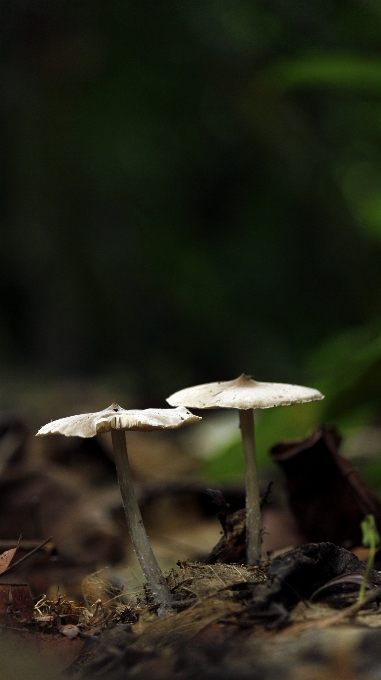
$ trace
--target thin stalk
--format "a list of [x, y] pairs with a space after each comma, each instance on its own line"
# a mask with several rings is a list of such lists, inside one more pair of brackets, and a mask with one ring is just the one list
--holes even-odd
[[375, 545], [370, 548], [369, 555], [366, 567], [361, 584], [358, 596], [358, 602], [361, 602], [365, 596], [365, 592], [368, 581], [370, 571], [373, 565], [374, 560], [376, 552], [376, 547]]
[[246, 535], [247, 557], [247, 564], [251, 565], [259, 563], [261, 559], [261, 525], [260, 502], [256, 459], [254, 429], [254, 420], [253, 409], [244, 410], [240, 409], [239, 414], [243, 448], [245, 461], [246, 501]]
[[366, 567], [361, 584], [357, 600], [358, 602], [362, 602], [365, 596], [365, 593], [371, 568], [373, 567], [374, 560], [376, 552], [376, 543], [374, 537], [371, 541], [370, 549]]
[[155, 603], [159, 605], [158, 615], [162, 616], [172, 611], [171, 603], [172, 597], [169, 589], [149, 542], [144, 526], [135, 491], [128, 458], [125, 434], [123, 430], [113, 430], [111, 432], [113, 448], [118, 478], [127, 525], [135, 551], [144, 575], [151, 589]]

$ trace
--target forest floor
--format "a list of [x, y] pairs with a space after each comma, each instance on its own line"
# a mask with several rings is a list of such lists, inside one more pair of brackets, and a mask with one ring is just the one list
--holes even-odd
[[22, 677], [23, 670], [28, 669], [28, 677], [116, 680], [128, 679], [147, 680], [256, 680], [302, 680], [356, 680], [374, 680], [381, 677], [381, 573], [375, 570], [370, 573], [366, 595], [361, 605], [357, 601], [358, 586], [364, 572], [364, 564], [353, 554], [330, 543], [308, 544], [286, 552], [256, 568], [235, 564], [209, 564], [182, 562], [167, 577], [173, 596], [173, 614], [159, 618], [147, 588], [119, 595], [107, 603], [98, 599], [90, 609], [67, 600], [62, 596], [30, 605], [26, 591], [19, 593], [3, 615], [0, 643], [4, 660], [2, 678], [6, 680]]

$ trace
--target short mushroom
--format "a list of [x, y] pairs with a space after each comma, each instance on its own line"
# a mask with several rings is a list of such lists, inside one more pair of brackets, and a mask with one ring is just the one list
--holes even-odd
[[171, 594], [149, 543], [138, 504], [128, 459], [125, 430], [138, 430], [175, 429], [199, 421], [199, 417], [192, 414], [183, 407], [168, 409], [125, 410], [114, 402], [111, 406], [100, 412], [77, 415], [68, 417], [51, 422], [44, 426], [38, 431], [37, 436], [44, 436], [52, 434], [62, 434], [66, 436], [78, 436], [84, 438], [90, 438], [99, 433], [111, 432], [112, 442], [118, 478], [128, 529], [139, 561], [144, 575], [151, 589], [155, 603], [159, 605], [158, 614], [163, 615], [171, 611]]
[[317, 390], [297, 385], [258, 382], [243, 374], [236, 379], [231, 381], [203, 384], [181, 390], [171, 395], [166, 401], [173, 406], [184, 406], [198, 409], [237, 408], [239, 412], [239, 417], [245, 461], [246, 477], [246, 511], [247, 563], [251, 565], [259, 562], [261, 558], [261, 535], [260, 503], [255, 450], [254, 425], [253, 408], [259, 408], [263, 409], [283, 405], [289, 405], [323, 399], [323, 395]]

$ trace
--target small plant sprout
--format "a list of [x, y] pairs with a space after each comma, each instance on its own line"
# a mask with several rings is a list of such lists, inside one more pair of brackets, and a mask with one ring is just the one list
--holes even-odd
[[184, 389], [170, 396], [167, 400], [171, 406], [185, 406], [198, 409], [235, 408], [239, 410], [239, 418], [245, 462], [246, 476], [246, 526], [247, 564], [252, 565], [261, 561], [261, 529], [260, 504], [255, 447], [253, 408], [265, 409], [276, 406], [302, 403], [323, 399], [323, 395], [315, 389], [294, 385], [258, 382], [254, 380], [249, 376], [243, 374], [236, 379], [231, 381], [204, 384]]
[[380, 545], [380, 537], [377, 530], [374, 516], [369, 513], [361, 523], [362, 535], [362, 542], [363, 546], [370, 549], [366, 567], [361, 584], [358, 597], [358, 602], [361, 602], [364, 598], [370, 571], [373, 565], [376, 552], [376, 548]]
[[197, 422], [200, 418], [192, 414], [184, 408], [166, 409], [126, 410], [114, 402], [111, 406], [100, 412], [77, 415], [57, 420], [47, 424], [38, 431], [37, 436], [44, 436], [52, 434], [62, 434], [66, 436], [78, 436], [84, 438], [90, 438], [99, 433], [111, 432], [112, 443], [119, 484], [128, 528], [135, 551], [144, 575], [151, 589], [155, 603], [159, 605], [158, 614], [162, 616], [172, 611], [170, 591], [149, 543], [138, 504], [128, 459], [125, 430], [141, 430], [150, 431], [160, 429], [176, 429]]

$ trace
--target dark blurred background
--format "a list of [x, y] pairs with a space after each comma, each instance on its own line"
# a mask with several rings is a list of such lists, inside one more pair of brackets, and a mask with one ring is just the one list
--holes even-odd
[[1, 132], [0, 366], [3, 376], [2, 406], [15, 406], [7, 386], [15, 382], [32, 385], [35, 395], [43, 381], [88, 380], [118, 386], [118, 390], [133, 396], [127, 406], [163, 406], [170, 392], [203, 381], [232, 379], [244, 370], [261, 380], [303, 382], [326, 390], [325, 416], [334, 419], [355, 410], [367, 422], [378, 421], [378, 393], [381, 376], [381, 6], [372, 0], [180, 0], [72, 0], [3, 0], [1, 7]]

